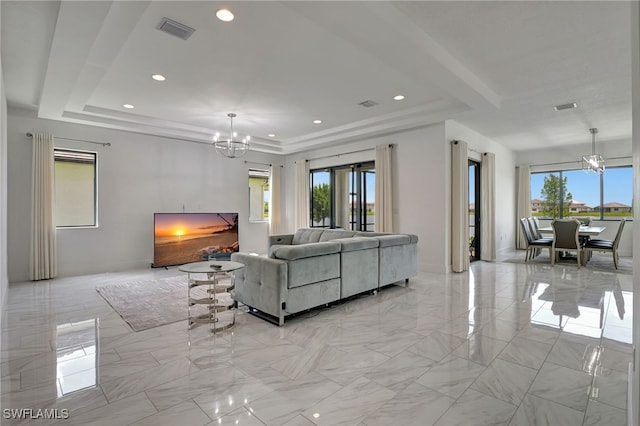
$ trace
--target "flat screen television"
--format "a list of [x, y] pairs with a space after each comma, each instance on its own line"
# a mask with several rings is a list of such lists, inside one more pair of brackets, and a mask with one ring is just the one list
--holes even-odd
[[153, 267], [163, 267], [208, 260], [229, 260], [232, 252], [237, 252], [239, 248], [238, 239], [238, 213], [154, 213], [154, 256]]

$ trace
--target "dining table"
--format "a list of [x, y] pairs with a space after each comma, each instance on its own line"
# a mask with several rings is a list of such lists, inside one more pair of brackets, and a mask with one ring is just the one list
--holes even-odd
[[[587, 226], [581, 225], [579, 229], [579, 237], [582, 244], [591, 237], [596, 236], [603, 232], [607, 228], [604, 226]], [[553, 229], [550, 225], [549, 227], [542, 227], [538, 228], [538, 232], [542, 234], [553, 234]], [[583, 254], [580, 261], [582, 265], [586, 265], [590, 257]], [[565, 253], [565, 257], [572, 257], [567, 255]]]
[[[579, 237], [589, 237], [596, 236], [603, 232], [607, 228], [604, 226], [580, 226], [579, 231]], [[550, 226], [546, 227], [542, 227], [538, 228], [538, 232], [545, 234], [553, 234], [553, 228]]]

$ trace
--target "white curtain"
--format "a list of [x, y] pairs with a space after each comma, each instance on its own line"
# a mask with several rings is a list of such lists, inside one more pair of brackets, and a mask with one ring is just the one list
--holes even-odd
[[54, 179], [54, 153], [53, 138], [50, 134], [33, 133], [32, 176], [31, 234], [30, 257], [30, 280], [38, 280], [54, 278], [57, 274], [56, 249], [56, 233], [54, 219], [54, 196], [55, 192]]
[[295, 204], [294, 219], [295, 229], [303, 228], [309, 226], [309, 207], [310, 201], [309, 197], [310, 193], [309, 182], [309, 172], [308, 161], [301, 159], [295, 162]]
[[525, 237], [522, 233], [521, 227], [519, 223], [519, 219], [529, 217], [531, 216], [531, 197], [530, 174], [530, 169], [529, 165], [522, 165], [518, 167], [518, 182], [517, 205], [516, 230], [516, 247], [519, 249], [525, 249], [526, 247]]
[[382, 144], [375, 147], [375, 170], [376, 174], [375, 187], [375, 232], [394, 232], [393, 227], [392, 174], [391, 155], [392, 149], [392, 145], [388, 144]]
[[452, 270], [455, 272], [461, 272], [469, 269], [469, 227], [468, 164], [467, 143], [462, 141], [453, 141], [451, 145], [452, 147], [452, 160], [451, 199], [452, 203], [451, 208], [451, 244]]
[[480, 254], [482, 260], [492, 261], [496, 260], [495, 232], [495, 154], [491, 153], [484, 153], [482, 157], [480, 183], [481, 181], [481, 195], [480, 211], [481, 225], [481, 241]]
[[335, 214], [336, 226], [339, 228], [350, 229], [349, 217], [350, 209], [349, 176], [352, 169], [344, 169], [342, 170], [336, 170], [335, 175]]
[[271, 165], [270, 168], [269, 191], [270, 198], [269, 207], [269, 233], [272, 235], [282, 233], [281, 200], [281, 176], [282, 166], [278, 165]]

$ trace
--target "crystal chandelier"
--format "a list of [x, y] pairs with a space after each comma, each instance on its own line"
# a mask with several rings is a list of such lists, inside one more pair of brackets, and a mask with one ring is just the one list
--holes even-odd
[[220, 133], [216, 133], [213, 138], [213, 144], [217, 153], [229, 158], [235, 158], [244, 155], [249, 149], [250, 136], [247, 136], [240, 141], [237, 134], [233, 129], [233, 120], [237, 115], [234, 113], [228, 113], [227, 115], [230, 119], [230, 134], [226, 137], [221, 137]]
[[592, 154], [587, 156], [582, 156], [582, 170], [588, 173], [599, 174], [603, 174], [605, 170], [605, 163], [604, 158], [600, 155], [595, 153], [595, 135], [599, 132], [597, 128], [588, 129], [592, 135]]

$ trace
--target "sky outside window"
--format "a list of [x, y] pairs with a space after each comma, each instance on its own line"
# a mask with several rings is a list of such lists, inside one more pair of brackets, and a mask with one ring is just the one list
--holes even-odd
[[[604, 174], [604, 203], [616, 202], [630, 206], [632, 205], [633, 182], [633, 171], [631, 167], [619, 167], [615, 168], [607, 168]], [[584, 202], [588, 207], [597, 207], [600, 203], [599, 175], [588, 174], [580, 170], [575, 170], [571, 171], [563, 171], [563, 177], [567, 176], [567, 189], [572, 195], [574, 201]], [[543, 199], [541, 192], [544, 182], [544, 178], [553, 173], [533, 173], [531, 176], [531, 195], [532, 199]]]

